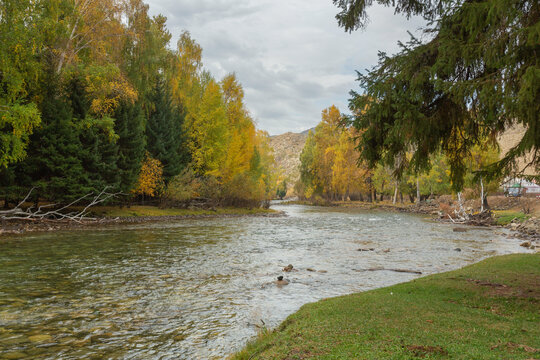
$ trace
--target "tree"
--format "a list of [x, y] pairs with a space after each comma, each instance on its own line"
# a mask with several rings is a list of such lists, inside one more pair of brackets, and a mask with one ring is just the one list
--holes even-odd
[[286, 195], [287, 191], [287, 184], [286, 180], [284, 180], [280, 182], [277, 188], [276, 195], [278, 198], [282, 200]]
[[168, 180], [179, 174], [188, 162], [188, 157], [186, 143], [183, 130], [184, 117], [181, 111], [176, 107], [172, 103], [171, 97], [165, 83], [161, 79], [157, 84], [151, 97], [150, 98], [154, 108], [151, 112], [146, 125], [146, 134], [148, 141], [147, 148], [151, 156], [159, 160], [164, 165], [164, 179]]
[[163, 166], [159, 160], [152, 158], [148, 152], [147, 152], [143, 163], [141, 169], [138, 180], [137, 185], [132, 192], [136, 194], [144, 196], [145, 195], [152, 197], [157, 196], [163, 188]]
[[36, 79], [41, 75], [42, 67], [37, 56], [38, 49], [42, 46], [42, 37], [38, 30], [39, 17], [38, 12], [40, 1], [20, 0], [5, 0], [0, 3], [0, 168], [5, 168], [10, 164], [15, 163], [24, 159], [30, 136], [39, 125], [41, 120], [37, 104], [31, 100], [39, 84]]
[[42, 118], [42, 126], [32, 135], [28, 150], [29, 156], [15, 168], [19, 185], [29, 188], [36, 187], [35, 199], [42, 197], [47, 200], [65, 202], [73, 200], [94, 191], [91, 180], [82, 163], [83, 145], [80, 139], [80, 128], [73, 121], [73, 111], [71, 105], [66, 97], [59, 94], [58, 78], [51, 67], [47, 73], [47, 77], [43, 85], [43, 100], [41, 108]]
[[127, 103], [123, 103], [116, 109], [115, 118], [115, 132], [118, 136], [118, 158], [117, 163], [120, 179], [120, 189], [125, 192], [131, 191], [135, 185], [139, 174], [144, 157], [146, 142], [144, 123], [144, 118], [140, 103], [133, 104]]
[[491, 164], [499, 159], [499, 150], [497, 146], [485, 141], [484, 144], [473, 147], [470, 155], [467, 160], [468, 170], [469, 172], [466, 178], [466, 184], [474, 188], [480, 187], [478, 193], [480, 200], [480, 211], [483, 212], [487, 207], [488, 209], [487, 196], [488, 192], [497, 190], [499, 186], [499, 178], [491, 181], [486, 181], [481, 171], [487, 164]]
[[[411, 166], [418, 172], [429, 167], [430, 155], [442, 150], [448, 161], [453, 188], [458, 192], [463, 186], [467, 169], [466, 160], [474, 147], [480, 145], [483, 139], [491, 138], [515, 124], [524, 124], [526, 131], [521, 141], [500, 160], [483, 168], [484, 175], [491, 177], [514, 170], [515, 160], [531, 150], [533, 154], [530, 165], [540, 171], [540, 130], [538, 126], [538, 115], [540, 111], [540, 67], [538, 57], [540, 46], [538, 27], [540, 12], [540, 4], [536, 1], [520, 0], [446, 1], [413, 0], [400, 0], [393, 2], [378, 0], [378, 3], [395, 5], [396, 11], [408, 15], [421, 15], [428, 20], [433, 20], [425, 31], [431, 35], [430, 40], [423, 42], [413, 37], [407, 44], [401, 44], [402, 51], [391, 57], [381, 52], [378, 65], [365, 74], [359, 74], [359, 80], [365, 94], [352, 93], [350, 105], [354, 115], [352, 121], [355, 127], [364, 131], [359, 148], [362, 156], [373, 167], [380, 161], [393, 167], [396, 158], [412, 152]], [[333, 0], [342, 10], [337, 16], [338, 22], [347, 32], [366, 26], [367, 8], [373, 2], [360, 0]], [[404, 172], [404, 166], [396, 166], [398, 176]]]

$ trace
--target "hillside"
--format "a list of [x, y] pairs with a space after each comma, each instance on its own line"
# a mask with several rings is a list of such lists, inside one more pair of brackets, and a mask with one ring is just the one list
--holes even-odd
[[[521, 139], [522, 139], [525, 132], [525, 128], [519, 124], [511, 128], [510, 128], [498, 137], [498, 141], [501, 149], [501, 155], [505, 155], [511, 148], [518, 144]], [[527, 155], [518, 159], [518, 169], [521, 170], [527, 166], [525, 165], [532, 160], [532, 154], [527, 154]], [[534, 168], [530, 167], [525, 170], [525, 175], [536, 175]]]
[[299, 171], [300, 160], [299, 158], [308, 135], [308, 130], [301, 133], [295, 133], [289, 132], [279, 135], [272, 136], [270, 139], [270, 145], [274, 150], [274, 154], [278, 167], [281, 171], [284, 178], [287, 179], [288, 189], [290, 191], [300, 176]]

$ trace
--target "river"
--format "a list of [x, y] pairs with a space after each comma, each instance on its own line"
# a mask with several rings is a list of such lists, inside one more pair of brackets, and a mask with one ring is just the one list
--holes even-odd
[[[286, 211], [287, 217], [256, 217], [201, 219], [127, 226], [116, 229], [45, 233], [0, 238], [0, 358], [71, 359], [220, 359], [241, 348], [264, 325], [274, 327], [304, 304], [328, 297], [376, 288], [410, 280], [419, 276], [455, 269], [493, 255], [526, 251], [517, 239], [507, 239], [506, 230], [476, 229], [465, 232], [453, 232], [452, 226], [433, 222], [416, 215], [320, 207], [274, 205], [274, 209]], [[361, 271], [378, 267], [421, 271], [423, 275], [385, 271]], [[284, 275], [291, 283], [278, 288], [273, 282], [278, 275]], [[292, 272], [284, 273], [281, 268], [289, 264], [295, 265]]]

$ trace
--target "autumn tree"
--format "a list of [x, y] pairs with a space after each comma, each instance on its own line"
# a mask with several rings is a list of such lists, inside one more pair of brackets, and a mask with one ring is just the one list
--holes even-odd
[[41, 119], [37, 104], [32, 100], [39, 85], [37, 79], [41, 74], [42, 68], [37, 56], [39, 49], [42, 45], [42, 38], [37, 27], [40, 23], [39, 12], [40, 2], [27, 0], [5, 0], [0, 3], [0, 167], [5, 169], [8, 165], [21, 160], [25, 157], [30, 136], [40, 123]]
[[151, 157], [149, 153], [146, 153], [145, 158], [142, 164], [141, 170], [139, 175], [136, 187], [133, 189], [133, 193], [139, 195], [153, 197], [159, 195], [159, 194], [163, 187], [163, 166], [160, 161]]
[[303, 190], [303, 194], [306, 198], [310, 198], [314, 195], [322, 196], [330, 200], [343, 200], [353, 197], [359, 197], [361, 193], [368, 191], [368, 179], [370, 175], [364, 167], [358, 165], [358, 157], [355, 147], [356, 134], [354, 129], [345, 126], [342, 115], [337, 107], [332, 106], [322, 112], [321, 121], [317, 126], [314, 133], [310, 131], [303, 150], [300, 156], [301, 163], [300, 168], [300, 178], [301, 186], [297, 186], [297, 190]]

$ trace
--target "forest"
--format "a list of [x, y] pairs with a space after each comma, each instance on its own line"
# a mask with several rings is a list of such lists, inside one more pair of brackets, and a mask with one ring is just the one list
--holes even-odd
[[6, 0], [0, 7], [0, 189], [5, 207], [13, 206], [33, 189], [29, 200], [65, 204], [91, 193], [103, 191], [120, 194], [116, 200], [125, 203], [153, 201], [165, 206], [185, 206], [194, 201], [216, 205], [255, 206], [275, 194], [274, 162], [266, 132], [258, 130], [244, 102], [243, 88], [233, 72], [218, 80], [203, 67], [201, 46], [184, 30], [174, 49], [170, 44], [171, 38], [164, 15], [150, 16], [148, 5], [140, 0], [115, 1], [111, 0]]

